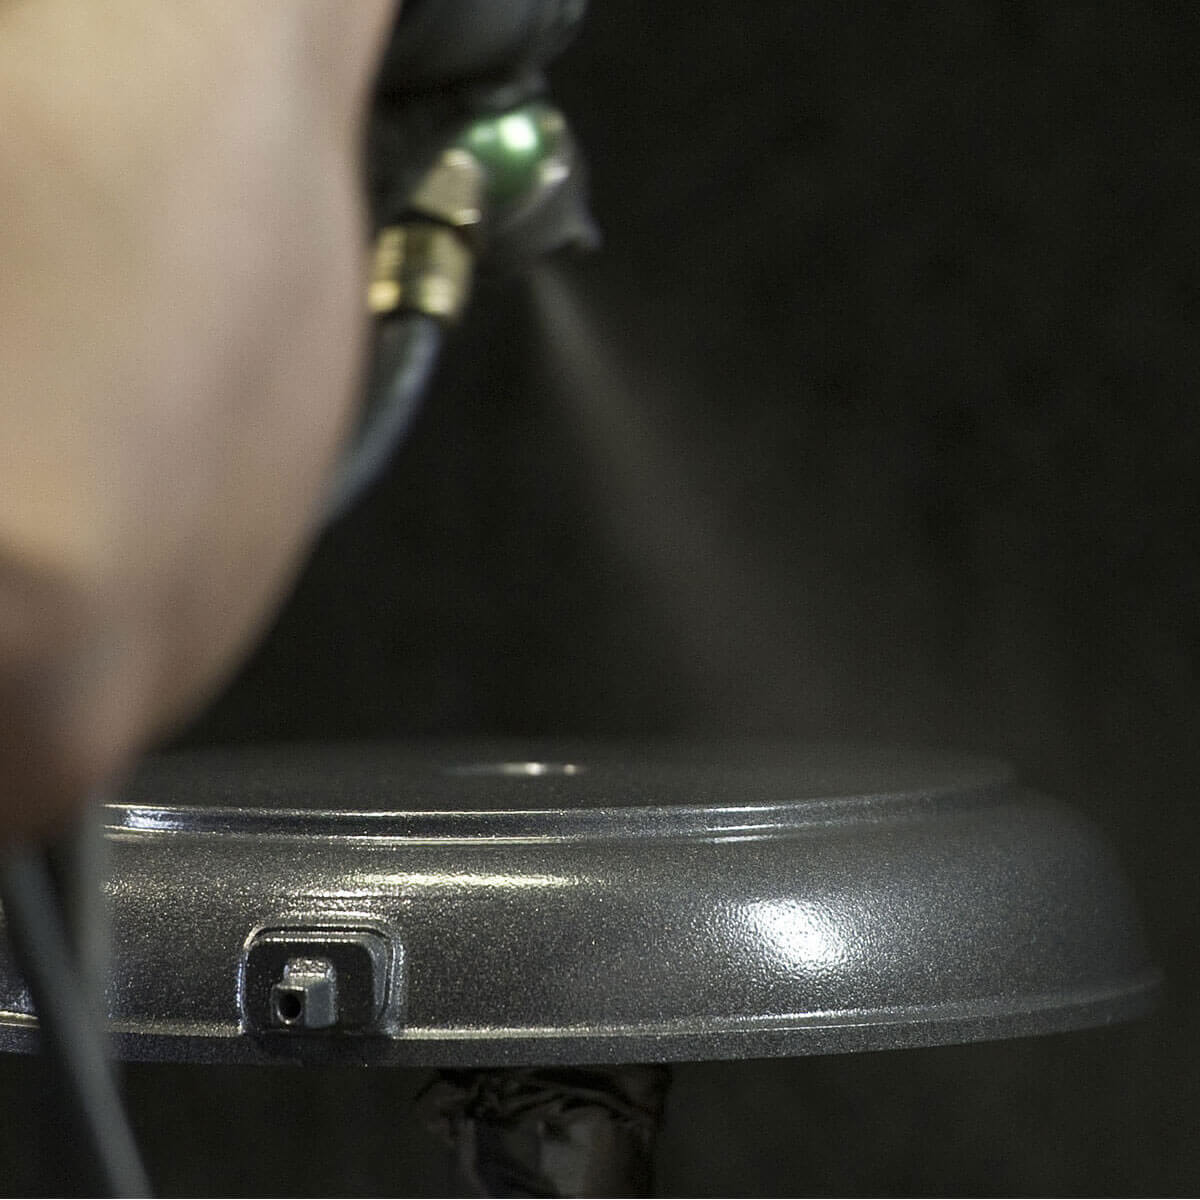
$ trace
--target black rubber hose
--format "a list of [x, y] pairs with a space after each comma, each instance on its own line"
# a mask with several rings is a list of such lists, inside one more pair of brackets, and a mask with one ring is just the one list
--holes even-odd
[[435, 319], [419, 313], [406, 313], [382, 321], [376, 331], [364, 413], [358, 431], [345, 454], [334, 483], [326, 517], [332, 521], [342, 515], [381, 473], [411, 421], [434, 370], [443, 338], [442, 328]]
[[54, 885], [47, 853], [15, 849], [0, 859], [0, 888], [9, 939], [34, 1001], [43, 1049], [58, 1070], [62, 1100], [75, 1121], [81, 1146], [105, 1194], [124, 1197], [151, 1196], [151, 1189], [124, 1112], [95, 1007], [70, 949], [62, 906]]

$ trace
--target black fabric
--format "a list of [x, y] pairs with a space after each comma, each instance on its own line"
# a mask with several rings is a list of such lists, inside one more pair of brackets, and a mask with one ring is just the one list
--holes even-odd
[[460, 1070], [440, 1072], [421, 1097], [430, 1128], [441, 1135], [453, 1149], [461, 1195], [496, 1197], [640, 1196], [650, 1194], [653, 1152], [671, 1075], [666, 1067], [637, 1065], [602, 1068]]
[[407, 0], [402, 6], [390, 46], [380, 70], [380, 86], [390, 94], [401, 94], [458, 84], [465, 80], [488, 79], [510, 73], [515, 69], [537, 69], [562, 50], [574, 33], [586, 7], [586, 0], [427, 0]]

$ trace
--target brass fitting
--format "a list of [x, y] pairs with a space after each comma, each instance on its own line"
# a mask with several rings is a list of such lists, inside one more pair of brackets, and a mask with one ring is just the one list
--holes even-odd
[[461, 314], [469, 292], [473, 261], [471, 252], [454, 231], [443, 226], [422, 223], [388, 227], [381, 230], [376, 240], [368, 296], [368, 309], [374, 315], [381, 315], [401, 309], [420, 312], [445, 321], [455, 321]]
[[459, 147], [451, 147], [446, 150], [422, 180], [409, 201], [409, 209], [415, 214], [462, 231], [466, 237], [482, 223], [486, 176], [483, 167], [474, 155]]
[[471, 154], [457, 147], [446, 150], [422, 181], [409, 201], [410, 218], [401, 224], [383, 228], [375, 239], [368, 291], [368, 311], [377, 316], [403, 309], [420, 312], [450, 323], [460, 316], [470, 292], [477, 229], [481, 222], [485, 177], [482, 167]]

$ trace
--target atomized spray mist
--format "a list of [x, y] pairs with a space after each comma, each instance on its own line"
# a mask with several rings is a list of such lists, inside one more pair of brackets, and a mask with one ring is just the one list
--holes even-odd
[[755, 531], [723, 502], [719, 482], [712, 479], [718, 447], [699, 444], [684, 424], [688, 401], [674, 394], [672, 385], [616, 346], [600, 319], [586, 307], [572, 281], [549, 265], [532, 275], [531, 291], [541, 331], [543, 363], [549, 387], [580, 448], [584, 490], [597, 518], [629, 563], [672, 646], [681, 674], [706, 691], [696, 700], [706, 713], [734, 726], [766, 708], [777, 708], [780, 694], [803, 680], [806, 688], [820, 688], [823, 674], [806, 652], [807, 600], [794, 595], [766, 569]]

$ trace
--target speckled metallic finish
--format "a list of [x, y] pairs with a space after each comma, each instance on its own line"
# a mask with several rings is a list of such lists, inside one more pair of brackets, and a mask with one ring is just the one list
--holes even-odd
[[[1020, 789], [1007, 769], [989, 762], [898, 751], [767, 746], [685, 747], [434, 743], [424, 746], [300, 746], [168, 756], [149, 762], [108, 815], [115, 952], [109, 1006], [118, 1052], [128, 1058], [466, 1065], [650, 1061], [842, 1052], [1052, 1032], [1133, 1017], [1150, 1006], [1157, 984], [1121, 874], [1094, 829], [1065, 808]], [[254, 931], [279, 927], [386, 929], [404, 969], [388, 982], [388, 1022], [371, 1031], [252, 1032], [239, 1005], [239, 975]], [[0, 1046], [27, 1050], [37, 1041], [29, 999], [5, 951], [0, 961]]]

